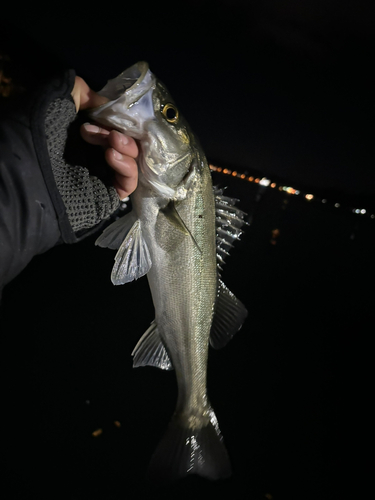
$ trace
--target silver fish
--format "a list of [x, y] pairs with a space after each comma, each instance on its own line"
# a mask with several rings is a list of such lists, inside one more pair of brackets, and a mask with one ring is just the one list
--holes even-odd
[[158, 480], [179, 478], [193, 473], [212, 479], [226, 478], [231, 474], [231, 467], [215, 415], [207, 395], [207, 364], [209, 343], [216, 348], [223, 347], [241, 326], [247, 314], [245, 307], [225, 286], [220, 279], [221, 266], [233, 242], [240, 236], [245, 214], [233, 205], [236, 200], [223, 196], [223, 191], [213, 188], [210, 171], [204, 153], [166, 88], [150, 71], [147, 63], [139, 62], [108, 82], [100, 93], [110, 101], [89, 113], [95, 121], [119, 130], [138, 140], [140, 147], [138, 160], [139, 174], [138, 187], [131, 196], [132, 211], [109, 226], [97, 240], [98, 246], [118, 249], [111, 277], [113, 284], [124, 284], [147, 274], [155, 309], [155, 320], [138, 342], [132, 354], [134, 366], [153, 366], [167, 370], [175, 369], [178, 386], [178, 399], [172, 420], [151, 461], [150, 467], [151, 475]]

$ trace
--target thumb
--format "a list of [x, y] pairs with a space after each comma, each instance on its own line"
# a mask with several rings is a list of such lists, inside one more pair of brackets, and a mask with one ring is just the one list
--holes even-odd
[[75, 78], [75, 83], [71, 94], [75, 103], [77, 112], [80, 110], [97, 107], [109, 101], [107, 98], [98, 94], [90, 88], [84, 80], [81, 77], [77, 76]]

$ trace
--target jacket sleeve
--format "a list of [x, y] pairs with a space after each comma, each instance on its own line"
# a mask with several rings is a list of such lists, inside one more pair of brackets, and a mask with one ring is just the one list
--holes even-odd
[[[3, 286], [20, 273], [36, 254], [40, 254], [60, 243], [74, 243], [99, 230], [106, 220], [119, 206], [119, 199], [115, 190], [90, 173], [89, 169], [84, 164], [65, 159], [69, 156], [69, 149], [76, 150], [79, 135], [78, 130], [73, 127], [76, 116], [74, 103], [71, 97], [71, 92], [74, 85], [75, 73], [70, 70], [50, 80], [31, 97], [17, 98], [17, 102], [5, 102], [0, 111], [0, 295]], [[69, 146], [69, 135], [75, 136], [75, 141]], [[83, 145], [78, 142], [78, 150]]]

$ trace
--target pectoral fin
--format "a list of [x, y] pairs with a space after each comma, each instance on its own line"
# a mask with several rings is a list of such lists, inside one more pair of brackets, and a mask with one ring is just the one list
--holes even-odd
[[215, 306], [215, 312], [211, 329], [210, 338], [210, 343], [213, 348], [218, 349], [224, 347], [241, 327], [248, 313], [245, 307], [224, 284], [220, 279], [219, 281], [218, 290], [218, 294]]
[[150, 270], [152, 263], [149, 251], [145, 240], [142, 235], [141, 226], [141, 222], [136, 220], [121, 245], [115, 257], [115, 263], [112, 270], [111, 277], [113, 284], [118, 285], [127, 283], [139, 278], [144, 275]]
[[172, 200], [162, 209], [159, 210], [165, 217], [170, 224], [176, 229], [185, 235], [190, 236], [201, 253], [201, 250], [198, 245], [194, 237], [180, 216], [176, 209], [174, 200]]
[[97, 239], [94, 244], [103, 248], [118, 249], [128, 234], [137, 218], [136, 217], [133, 211], [132, 211], [109, 225]]

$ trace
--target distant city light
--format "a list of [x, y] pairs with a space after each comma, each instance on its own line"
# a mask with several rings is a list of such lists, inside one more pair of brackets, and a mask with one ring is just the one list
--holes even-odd
[[271, 182], [269, 178], [263, 177], [259, 182], [260, 185], [267, 187], [269, 186]]
[[[276, 188], [277, 186], [276, 182], [271, 182], [271, 180], [266, 177], [261, 178], [252, 176], [248, 176], [247, 173], [240, 173], [235, 170], [233, 171], [229, 169], [225, 168], [218, 167], [210, 164], [209, 166], [211, 170], [228, 175], [259, 184], [260, 186], [265, 187]], [[283, 191], [289, 194], [294, 195], [300, 195], [301, 191], [290, 186], [279, 186], [278, 189], [279, 191]], [[375, 214], [369, 214], [365, 208], [351, 208], [351, 212], [354, 214], [363, 215], [368, 215], [370, 219], [375, 219]], [[315, 195], [309, 193], [301, 193], [307, 201], [315, 200]], [[328, 204], [328, 200], [324, 198], [319, 201], [324, 204]], [[341, 204], [337, 202], [332, 205], [336, 208], [340, 208]]]

